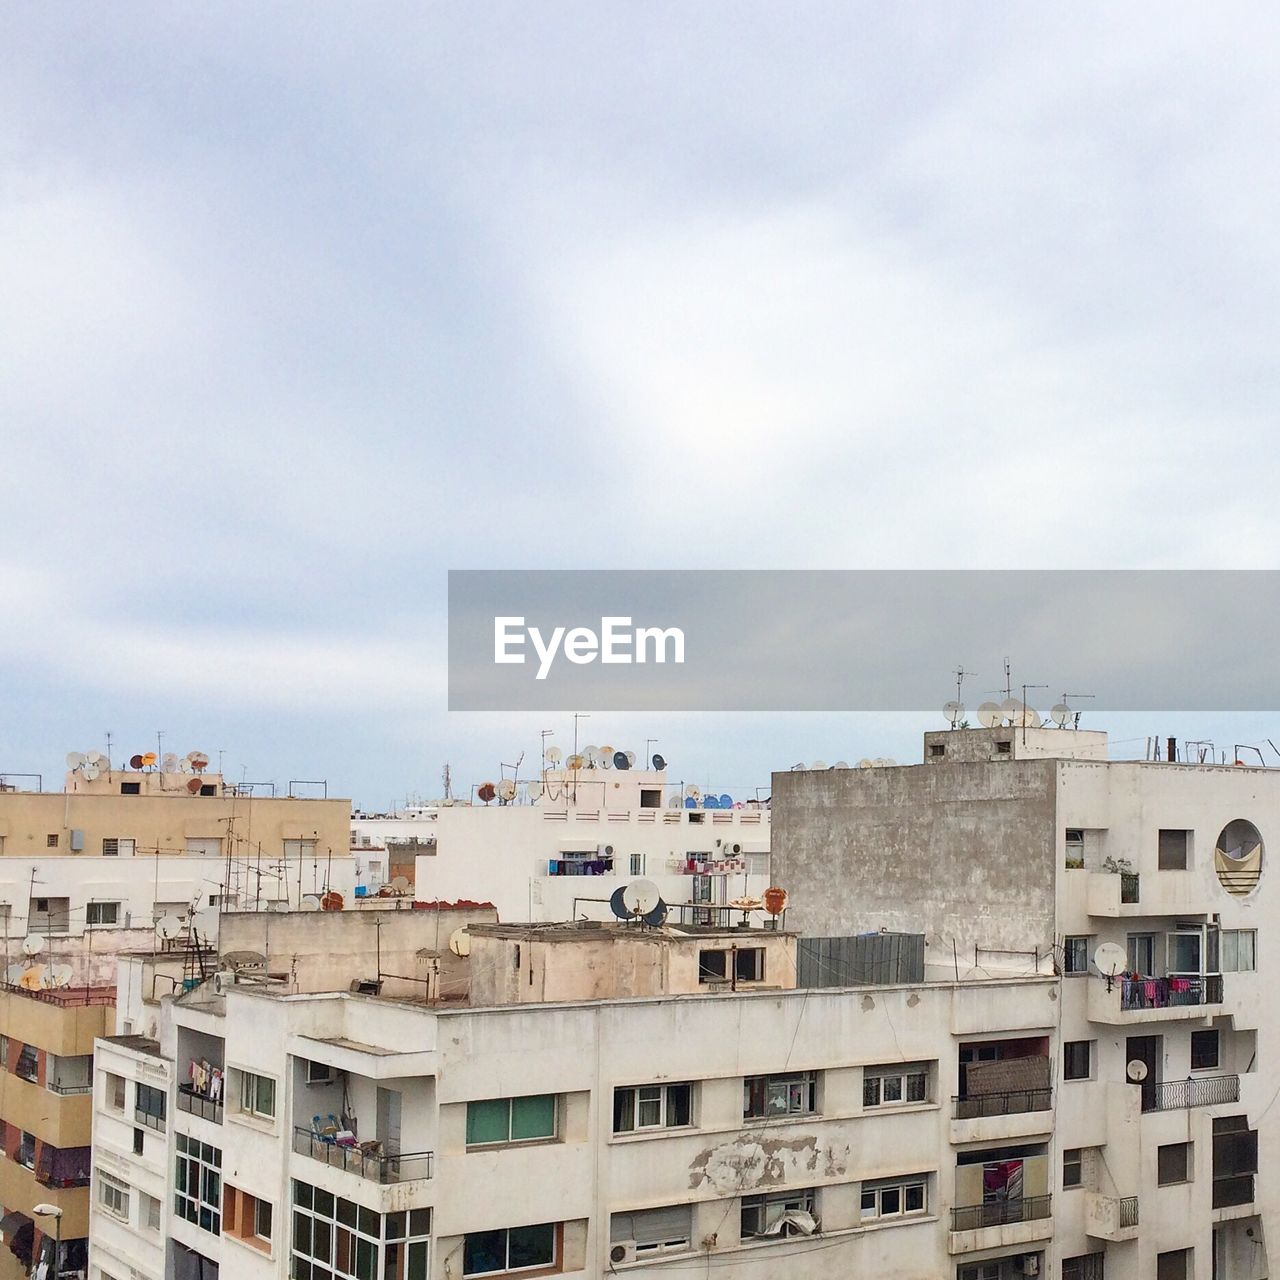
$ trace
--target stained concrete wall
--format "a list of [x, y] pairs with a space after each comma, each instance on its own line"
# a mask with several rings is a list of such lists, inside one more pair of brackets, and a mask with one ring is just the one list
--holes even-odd
[[1056, 760], [1004, 760], [847, 770], [785, 772], [774, 774], [772, 808], [774, 879], [789, 892], [787, 926], [803, 934], [835, 935], [884, 930], [925, 933], [927, 964], [951, 963], [953, 941], [963, 968], [974, 961], [974, 947], [1047, 952], [1054, 938]]

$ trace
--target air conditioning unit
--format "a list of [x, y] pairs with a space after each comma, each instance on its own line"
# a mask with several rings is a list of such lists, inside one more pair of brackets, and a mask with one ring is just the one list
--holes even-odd
[[1021, 1269], [1023, 1274], [1029, 1276], [1035, 1276], [1040, 1274], [1041, 1268], [1041, 1262], [1040, 1255], [1036, 1254], [1029, 1254], [1022, 1257], [1021, 1262]]
[[217, 971], [214, 975], [214, 989], [215, 995], [223, 995], [228, 989], [236, 984], [236, 974], [233, 970]]
[[741, 843], [728, 839], [716, 841], [720, 848], [720, 856], [723, 858], [735, 858], [741, 856], [743, 849]]
[[598, 846], [597, 851], [601, 858], [610, 858], [615, 854], [614, 846], [610, 844], [602, 844]]
[[622, 1241], [612, 1243], [610, 1249], [610, 1262], [615, 1265], [636, 1262], [636, 1241]]
[[332, 1083], [335, 1077], [334, 1070], [331, 1065], [307, 1060], [305, 1072], [305, 1084], [310, 1085], [328, 1084]]

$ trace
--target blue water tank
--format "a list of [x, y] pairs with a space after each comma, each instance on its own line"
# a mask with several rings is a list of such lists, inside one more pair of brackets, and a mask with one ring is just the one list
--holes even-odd
[[367, 886], [357, 885], [354, 890], [354, 896], [358, 898], [363, 898], [369, 895]]

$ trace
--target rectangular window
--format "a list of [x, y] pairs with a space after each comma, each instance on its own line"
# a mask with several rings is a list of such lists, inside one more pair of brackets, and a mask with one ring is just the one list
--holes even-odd
[[161, 1205], [159, 1200], [142, 1192], [140, 1199], [140, 1221], [145, 1228], [155, 1231], [159, 1231], [161, 1227]]
[[1062, 1280], [1104, 1280], [1104, 1261], [1105, 1255], [1102, 1251], [1063, 1259], [1062, 1266]]
[[102, 855], [110, 857], [132, 857], [135, 852], [135, 842], [134, 838], [110, 837], [104, 837], [102, 841]]
[[908, 1178], [899, 1178], [863, 1183], [861, 1189], [861, 1218], [863, 1222], [925, 1213], [927, 1208], [927, 1180], [925, 1175], [915, 1175]]
[[431, 1223], [431, 1209], [399, 1210], [381, 1214], [303, 1182], [293, 1181], [293, 1212], [287, 1231], [292, 1257], [291, 1275], [309, 1277], [313, 1280], [375, 1280], [428, 1280], [428, 1252]]
[[1089, 962], [1089, 948], [1090, 938], [1086, 936], [1067, 936], [1064, 943], [1064, 972], [1068, 974], [1087, 974]]
[[1256, 930], [1250, 929], [1241, 930], [1223, 930], [1221, 936], [1221, 967], [1223, 972], [1250, 972], [1256, 970]]
[[18, 1163], [28, 1169], [34, 1169], [35, 1165], [36, 1141], [35, 1135], [27, 1131], [21, 1130], [15, 1158]]
[[98, 1203], [111, 1215], [123, 1221], [129, 1221], [129, 1188], [115, 1179], [99, 1171]]
[[123, 1112], [125, 1108], [125, 1078], [110, 1072], [104, 1072], [106, 1106], [117, 1112]]
[[462, 1275], [472, 1276], [550, 1267], [556, 1262], [556, 1224], [545, 1224], [466, 1234], [464, 1238]]
[[1068, 1081], [1086, 1080], [1091, 1078], [1091, 1041], [1064, 1042], [1064, 1079]]
[[1083, 1149], [1064, 1149], [1063, 1156], [1062, 1186], [1064, 1190], [1081, 1187], [1083, 1183]]
[[1065, 864], [1068, 869], [1082, 869], [1085, 864], [1085, 848], [1084, 833], [1082, 829], [1067, 829], [1065, 833]]
[[1178, 829], [1160, 829], [1158, 835], [1158, 870], [1187, 870], [1189, 866], [1189, 852], [1192, 833], [1188, 830]]
[[900, 1066], [881, 1066], [864, 1068], [863, 1081], [863, 1102], [864, 1108], [921, 1103], [927, 1101], [928, 1089], [928, 1067], [924, 1064], [904, 1064]]
[[817, 1072], [809, 1071], [756, 1076], [744, 1078], [743, 1118], [766, 1118], [779, 1116], [811, 1114], [816, 1112], [816, 1094]]
[[252, 1218], [252, 1228], [255, 1236], [269, 1242], [272, 1236], [273, 1209], [271, 1204], [261, 1199], [254, 1198], [254, 1202]]
[[686, 1204], [667, 1207], [612, 1214], [610, 1220], [610, 1240], [612, 1244], [634, 1242], [636, 1257], [689, 1250], [692, 1241], [693, 1219], [693, 1205]]
[[466, 1145], [473, 1146], [552, 1140], [556, 1137], [556, 1095], [537, 1095], [533, 1096], [475, 1101], [467, 1103]]
[[704, 950], [699, 952], [699, 983], [723, 982], [728, 979], [728, 965], [727, 954], [726, 950]]
[[14, 1074], [20, 1078], [32, 1082], [37, 1082], [39, 1069], [38, 1050], [33, 1045], [23, 1044], [19, 1052], [14, 1069]]
[[269, 1119], [275, 1118], [275, 1081], [271, 1078], [245, 1071], [241, 1073], [241, 1110], [246, 1113]]
[[215, 1235], [221, 1234], [222, 1187], [221, 1182], [221, 1150], [179, 1132], [175, 1137], [177, 1152], [175, 1171], [175, 1213], [185, 1220]]
[[1155, 936], [1150, 934], [1129, 934], [1126, 941], [1126, 960], [1128, 972], [1143, 976], [1154, 976]]
[[738, 948], [734, 950], [735, 962], [735, 977], [738, 982], [755, 982], [764, 980], [765, 972], [765, 948]]
[[744, 1196], [741, 1203], [741, 1237], [745, 1239], [793, 1233], [789, 1215], [796, 1212], [816, 1216], [816, 1191], [812, 1188], [791, 1191]]
[[1163, 1186], [1191, 1181], [1191, 1152], [1192, 1144], [1187, 1142], [1158, 1145], [1157, 1161], [1158, 1185]]
[[645, 857], [644, 853], [631, 853], [629, 858], [630, 876], [644, 876]]
[[1157, 1259], [1156, 1280], [1190, 1280], [1192, 1273], [1190, 1263], [1191, 1249], [1178, 1249], [1159, 1253]]
[[124, 781], [120, 783], [120, 794], [125, 795], [139, 795], [141, 792], [141, 786], [140, 782], [134, 781]]
[[46, 848], [57, 848], [59, 845], [59, 834], [55, 833], [49, 833], [46, 838]]
[[1192, 1031], [1190, 1063], [1192, 1070], [1201, 1070], [1217, 1068], [1220, 1060], [1219, 1033], [1216, 1029]]
[[614, 1090], [613, 1132], [618, 1133], [689, 1126], [691, 1122], [691, 1101], [692, 1085], [688, 1083], [666, 1085], [655, 1085], [618, 1088]]
[[138, 1123], [162, 1132], [165, 1128], [166, 1108], [166, 1095], [162, 1090], [139, 1082], [136, 1086], [135, 1095], [135, 1118]]
[[86, 923], [91, 926], [114, 926], [118, 924], [120, 903], [116, 902], [89, 902], [86, 906]]

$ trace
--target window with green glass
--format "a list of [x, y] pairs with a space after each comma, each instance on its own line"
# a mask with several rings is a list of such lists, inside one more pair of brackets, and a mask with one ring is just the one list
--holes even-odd
[[466, 1145], [472, 1146], [553, 1139], [556, 1135], [556, 1099], [554, 1095], [536, 1095], [523, 1097], [481, 1100], [468, 1103]]

